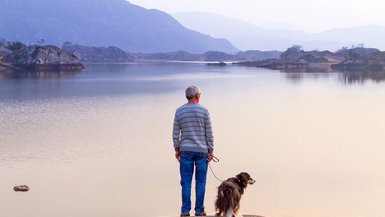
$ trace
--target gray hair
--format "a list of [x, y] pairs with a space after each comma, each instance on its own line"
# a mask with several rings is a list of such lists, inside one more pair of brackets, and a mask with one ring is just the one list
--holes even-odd
[[201, 93], [200, 89], [199, 87], [195, 85], [192, 85], [188, 87], [187, 88], [185, 92], [186, 97], [187, 99], [191, 99], [195, 97], [197, 95]]

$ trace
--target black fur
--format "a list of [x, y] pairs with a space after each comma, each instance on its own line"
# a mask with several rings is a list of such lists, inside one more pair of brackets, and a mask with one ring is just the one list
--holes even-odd
[[240, 200], [243, 193], [248, 184], [252, 184], [255, 182], [248, 173], [242, 172], [235, 177], [224, 180], [218, 188], [218, 193], [217, 198], [215, 204], [216, 212], [217, 210], [216, 216], [225, 215], [228, 209], [232, 207], [233, 213], [232, 215], [236, 214], [240, 207]]

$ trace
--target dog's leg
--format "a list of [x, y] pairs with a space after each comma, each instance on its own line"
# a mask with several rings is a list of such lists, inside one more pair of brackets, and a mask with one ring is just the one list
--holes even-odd
[[234, 209], [230, 208], [226, 211], [226, 217], [233, 217], [234, 215], [233, 210]]

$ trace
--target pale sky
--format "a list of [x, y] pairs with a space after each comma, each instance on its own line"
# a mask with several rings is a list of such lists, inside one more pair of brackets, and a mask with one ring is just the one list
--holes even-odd
[[302, 30], [310, 32], [317, 32], [340, 27], [349, 27], [361, 25], [378, 25], [385, 26], [385, 0], [127, 0], [132, 3], [150, 9], [154, 8], [168, 13], [183, 12], [190, 12], [194, 11], [215, 13], [216, 14], [235, 18], [257, 25], [265, 23], [278, 23], [289, 24], [288, 27], [295, 26]]

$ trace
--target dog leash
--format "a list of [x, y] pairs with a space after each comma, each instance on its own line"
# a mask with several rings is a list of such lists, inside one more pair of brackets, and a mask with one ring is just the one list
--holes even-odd
[[[211, 165], [212, 164], [208, 163], [210, 170], [213, 175], [218, 181], [222, 182], [224, 181], [220, 179], [216, 176], [211, 167]], [[219, 160], [217, 157], [213, 156], [212, 161], [216, 163], [220, 161]]]

